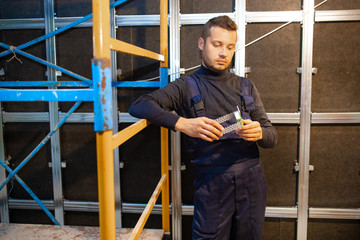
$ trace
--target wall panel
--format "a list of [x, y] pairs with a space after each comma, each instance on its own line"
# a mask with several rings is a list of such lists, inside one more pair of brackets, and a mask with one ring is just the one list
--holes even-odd
[[360, 100], [359, 96], [360, 92], [360, 35], [358, 34], [360, 30], [360, 26], [359, 22], [353, 22], [341, 23], [319, 23], [315, 24], [314, 37], [314, 59], [313, 66], [319, 70], [313, 78], [313, 87], [312, 110], [314, 112], [360, 112]]
[[[300, 83], [299, 76], [296, 72], [296, 68], [300, 66], [300, 42], [301, 36], [299, 24], [294, 23], [253, 44], [246, 48], [246, 67], [251, 67], [251, 72], [248, 76], [255, 84], [258, 89], [267, 112], [298, 112], [299, 106], [299, 87]], [[250, 42], [280, 26], [280, 24], [248, 24], [246, 34], [246, 42]]]
[[297, 158], [298, 132], [297, 126], [283, 126], [275, 125], [279, 135], [279, 142], [274, 148], [268, 149], [260, 149], [262, 166], [264, 170], [267, 183], [267, 206], [292, 206], [296, 205], [296, 188], [297, 190], [296, 181], [297, 175], [294, 169]]
[[[9, 167], [14, 170], [34, 149], [43, 139], [48, 134], [48, 125], [45, 123], [7, 123], [4, 130], [5, 155], [9, 163]], [[52, 199], [52, 178], [51, 169], [48, 164], [51, 160], [50, 153], [50, 145], [48, 143], [42, 147], [18, 173], [19, 176], [40, 199]], [[17, 199], [32, 199], [30, 195], [14, 180], [13, 183], [8, 184], [9, 197]]]
[[310, 182], [309, 203], [310, 207], [350, 208], [358, 208], [360, 205], [360, 160], [359, 156], [360, 148], [360, 126], [333, 126], [313, 126], [311, 130], [311, 155], [310, 164], [314, 166], [315, 170], [310, 175]]
[[215, 13], [228, 12], [232, 12], [233, 10], [234, 4], [234, 0], [225, 0], [221, 1], [221, 5], [217, 0], [199, 0], [195, 1], [191, 0], [181, 0], [180, 3], [180, 9], [181, 13]]
[[246, 7], [247, 11], [293, 11], [300, 10], [301, 6], [301, 1], [295, 0], [249, 0], [247, 1], [246, 2]]

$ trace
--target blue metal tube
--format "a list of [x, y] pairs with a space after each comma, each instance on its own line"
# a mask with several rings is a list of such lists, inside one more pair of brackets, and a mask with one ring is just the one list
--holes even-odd
[[94, 127], [95, 131], [105, 131], [109, 130], [113, 128], [112, 113], [112, 99], [111, 76], [111, 68], [110, 59], [104, 59], [94, 58], [92, 61], [92, 75], [95, 83], [94, 86]]
[[14, 170], [10, 173], [9, 174], [5, 181], [1, 184], [0, 188], [0, 192], [2, 190], [4, 186], [8, 183], [27, 162], [41, 149], [51, 137], [62, 125], [68, 118], [76, 109], [82, 102], [76, 102], [74, 105], [64, 117], [57, 125], [41, 142]]
[[113, 81], [112, 83], [112, 87], [156, 87], [156, 88], [160, 87], [160, 82], [158, 81], [145, 82], [129, 81]]
[[0, 81], [0, 87], [89, 87], [89, 84], [83, 82], [77, 81], [59, 81], [55, 82], [43, 81]]
[[20, 89], [22, 90], [14, 89], [6, 89], [4, 90], [0, 89], [0, 101], [10, 102], [29, 101], [61, 101], [65, 102], [86, 101], [93, 101], [94, 97], [94, 89], [69, 89], [51, 90], [37, 89], [29, 90], [31, 89], [26, 90]]
[[160, 88], [161, 88], [165, 87], [168, 83], [168, 68], [162, 67], [160, 69]]
[[[60, 225], [60, 224], [53, 215], [46, 207], [36, 195], [26, 184], [22, 179], [15, 174], [15, 178], [19, 183], [29, 194], [37, 203], [48, 216], [53, 222], [56, 225]], [[7, 166], [5, 162], [0, 159], [0, 165], [2, 166], [11, 174], [14, 172]]]
[[[18, 46], [17, 49], [20, 50], [33, 45], [46, 39], [60, 33], [65, 31], [88, 20], [92, 18], [92, 13], [88, 15], [65, 26], [54, 31], [48, 34], [42, 36], [26, 43]], [[127, 1], [128, 0], [120, 0], [110, 4], [110, 8], [113, 8]], [[0, 54], [0, 58], [8, 55], [12, 53], [10, 50], [8, 50], [1, 53]]]
[[[75, 73], [74, 73], [56, 65], [39, 58], [23, 51], [13, 48], [12, 50], [17, 53], [40, 63], [53, 68], [62, 72], [68, 75], [78, 79], [87, 83], [90, 85], [92, 85], [92, 81]], [[5, 49], [9, 49], [12, 48], [8, 45], [0, 42], [0, 47], [7, 48]]]
[[[86, 83], [78, 81], [59, 81], [55, 82], [41, 81], [0, 81], [0, 87], [88, 87], [90, 86]], [[156, 88], [160, 87], [160, 82], [158, 81], [141, 82], [135, 81], [113, 81], [112, 83], [112, 87], [152, 87]]]

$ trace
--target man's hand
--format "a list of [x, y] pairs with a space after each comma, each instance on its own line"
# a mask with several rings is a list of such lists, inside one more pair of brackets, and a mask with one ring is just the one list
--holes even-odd
[[249, 119], [243, 120], [244, 124], [245, 125], [240, 128], [235, 130], [238, 135], [242, 138], [247, 141], [257, 141], [262, 139], [262, 129], [260, 123], [256, 121], [253, 121]]
[[224, 129], [221, 125], [214, 120], [205, 117], [193, 118], [186, 118], [180, 117], [176, 124], [175, 125], [175, 130], [182, 132], [191, 137], [198, 138], [211, 142], [215, 140], [218, 140], [222, 135], [222, 133], [221, 133]]

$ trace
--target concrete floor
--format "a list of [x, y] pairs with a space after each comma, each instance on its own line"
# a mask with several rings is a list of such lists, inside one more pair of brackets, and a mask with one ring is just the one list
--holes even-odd
[[[87, 240], [100, 239], [99, 227], [68, 226], [45, 225], [25, 224], [6, 224], [0, 223], [0, 239], [3, 240], [51, 240], [51, 239], [58, 240]], [[144, 229], [140, 235], [139, 240], [162, 240], [164, 233], [162, 229]], [[116, 229], [116, 240], [123, 240], [128, 239], [131, 233], [132, 229]]]

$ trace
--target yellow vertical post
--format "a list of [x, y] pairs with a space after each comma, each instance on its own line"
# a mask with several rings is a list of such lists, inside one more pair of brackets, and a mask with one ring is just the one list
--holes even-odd
[[93, 52], [95, 58], [103, 58], [110, 59], [110, 13], [109, 0], [93, 0], [93, 45], [94, 47]]
[[[101, 99], [103, 101], [95, 102], [100, 99], [94, 99], [94, 105], [99, 105], [100, 110], [96, 110], [99, 116], [95, 116], [95, 123], [97, 150], [98, 191], [99, 199], [99, 212], [100, 236], [102, 240], [109, 239], [113, 240], [116, 238], [115, 225], [115, 207], [114, 184], [114, 168], [112, 142], [112, 122], [106, 122], [109, 121], [113, 121], [105, 114], [109, 114], [109, 106], [111, 106], [111, 101], [104, 101], [111, 99], [111, 95], [108, 96], [111, 91], [111, 80], [108, 75], [104, 76], [99, 76], [98, 79], [93, 79], [94, 82], [99, 90]], [[100, 69], [101, 73], [109, 72], [110, 66], [110, 9], [109, 0], [93, 0], [93, 48], [94, 58], [93, 60]]]
[[97, 148], [97, 158], [98, 180], [99, 209], [100, 236], [101, 240], [113, 240], [116, 238], [115, 225], [115, 205], [114, 182], [114, 170], [113, 161], [112, 136], [112, 130], [104, 131], [102, 134], [97, 132], [96, 136]]
[[160, 0], [160, 54], [164, 55], [164, 61], [160, 63], [162, 64], [159, 66], [166, 68], [168, 68], [168, 0]]
[[168, 155], [169, 157], [168, 136], [168, 129], [164, 128], [161, 128], [161, 175], [166, 174], [167, 177], [164, 182], [162, 190], [162, 222], [163, 228], [165, 232], [170, 232], [170, 225], [169, 206], [169, 166], [168, 164], [169, 160]]
[[[164, 183], [162, 190], [162, 220], [163, 228], [165, 232], [170, 232], [170, 227], [169, 204], [169, 171], [168, 167], [169, 161], [168, 130], [164, 128], [161, 128], [161, 175], [166, 174], [167, 177]], [[164, 55], [164, 60], [161, 64], [161, 68], [166, 69], [166, 74], [167, 76], [168, 60], [168, 0], [160, 0], [160, 54]]]

